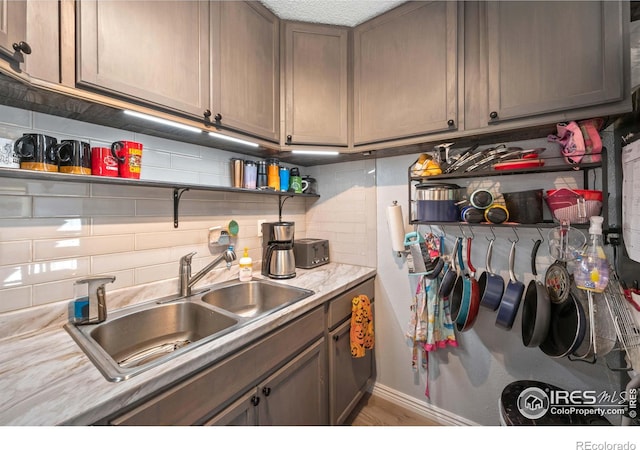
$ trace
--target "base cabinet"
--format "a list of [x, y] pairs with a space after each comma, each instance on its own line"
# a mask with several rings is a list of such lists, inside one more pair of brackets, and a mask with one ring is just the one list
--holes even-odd
[[366, 350], [364, 358], [352, 358], [351, 351], [350, 336], [352, 299], [356, 296], [364, 294], [368, 296], [374, 308], [374, 279], [370, 279], [353, 288], [330, 301], [328, 308], [328, 359], [329, 381], [329, 415], [331, 425], [339, 425], [343, 423], [361, 398], [368, 389], [375, 376], [375, 368], [374, 349]]
[[326, 394], [325, 371], [325, 344], [323, 338], [317, 341], [295, 358], [267, 379], [245, 394], [237, 401], [205, 423], [205, 425], [239, 425], [243, 426], [254, 425], [290, 426], [297, 425], [324, 425], [328, 424]]

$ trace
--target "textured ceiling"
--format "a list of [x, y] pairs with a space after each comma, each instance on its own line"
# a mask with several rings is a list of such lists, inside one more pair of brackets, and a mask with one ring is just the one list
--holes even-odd
[[374, 17], [406, 1], [392, 0], [261, 0], [261, 2], [281, 19], [337, 25], [354, 26]]

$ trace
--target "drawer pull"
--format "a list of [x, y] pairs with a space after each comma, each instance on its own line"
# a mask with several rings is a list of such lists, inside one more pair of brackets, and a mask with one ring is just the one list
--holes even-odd
[[262, 391], [266, 398], [267, 397], [269, 396], [271, 392], [271, 388], [267, 387], [264, 387], [262, 390]]
[[253, 406], [257, 406], [258, 405], [260, 401], [260, 397], [253, 395], [255, 396], [252, 396], [250, 401]]

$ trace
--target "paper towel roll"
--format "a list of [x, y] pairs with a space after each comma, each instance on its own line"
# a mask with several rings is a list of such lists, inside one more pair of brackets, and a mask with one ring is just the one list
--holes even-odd
[[404, 243], [405, 235], [403, 217], [401, 206], [394, 202], [395, 203], [387, 208], [387, 218], [393, 251], [399, 252], [405, 250]]

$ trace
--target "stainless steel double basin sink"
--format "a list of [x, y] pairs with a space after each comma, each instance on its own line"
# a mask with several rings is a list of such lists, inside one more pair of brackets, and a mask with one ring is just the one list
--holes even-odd
[[89, 325], [66, 324], [65, 328], [94, 364], [109, 381], [122, 381], [233, 331], [257, 319], [265, 316], [312, 295], [313, 291], [259, 279], [247, 282], [231, 281], [218, 284], [188, 297], [172, 299], [166, 298], [120, 309], [109, 313], [107, 320], [101, 323]]

